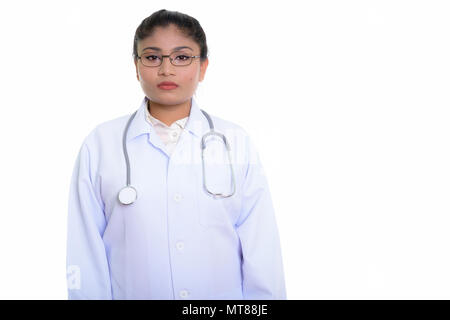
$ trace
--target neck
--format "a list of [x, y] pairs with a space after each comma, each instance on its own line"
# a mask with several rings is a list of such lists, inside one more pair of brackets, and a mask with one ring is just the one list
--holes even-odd
[[153, 117], [159, 120], [169, 126], [174, 122], [178, 120], [189, 116], [191, 107], [191, 99], [187, 100], [187, 101], [180, 104], [172, 105], [164, 105], [156, 103], [153, 101], [147, 100], [147, 106], [148, 110]]

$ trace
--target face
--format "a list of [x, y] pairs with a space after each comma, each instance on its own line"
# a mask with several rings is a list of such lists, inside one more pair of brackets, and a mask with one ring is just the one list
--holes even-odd
[[[203, 80], [208, 64], [208, 59], [201, 63], [199, 58], [194, 58], [191, 64], [186, 66], [175, 66], [171, 64], [168, 58], [164, 58], [162, 64], [158, 67], [148, 67], [143, 65], [139, 58], [135, 62], [137, 78], [145, 94], [151, 101], [163, 105], [172, 105], [181, 104], [191, 99], [196, 89], [199, 82]], [[152, 35], [138, 42], [137, 51], [138, 55], [144, 57], [150, 53], [155, 54], [170, 55], [175, 47], [186, 46], [190, 48], [181, 49], [182, 52], [190, 56], [196, 56], [200, 55], [200, 48], [196, 42], [190, 38], [185, 36], [176, 26], [172, 24], [166, 27], [156, 27]], [[158, 87], [158, 83], [168, 81], [176, 83], [179, 86], [171, 90], [165, 90]], [[147, 49], [147, 47], [157, 47], [162, 50]]]

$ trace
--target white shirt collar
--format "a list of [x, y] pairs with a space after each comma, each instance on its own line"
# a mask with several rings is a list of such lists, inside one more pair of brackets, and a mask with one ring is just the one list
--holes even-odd
[[145, 107], [146, 119], [154, 126], [160, 126], [166, 128], [170, 128], [179, 127], [182, 129], [184, 129], [187, 121], [189, 117], [187, 117], [177, 120], [170, 125], [172, 126], [168, 126], [164, 123], [158, 119], [152, 116], [148, 110], [148, 107]]
[[[146, 112], [148, 99], [145, 95], [141, 102], [140, 106], [138, 110], [136, 110], [135, 117], [136, 120], [131, 122], [127, 136], [127, 141], [133, 139], [142, 134], [151, 134], [153, 125], [147, 119]], [[209, 126], [208, 122], [206, 118], [202, 113], [199, 105], [193, 96], [191, 101], [192, 101], [190, 113], [187, 121], [185, 125], [185, 129], [194, 135], [198, 138], [201, 138], [205, 133], [209, 131]], [[177, 127], [179, 125], [174, 125]], [[127, 117], [131, 116], [131, 114]]]

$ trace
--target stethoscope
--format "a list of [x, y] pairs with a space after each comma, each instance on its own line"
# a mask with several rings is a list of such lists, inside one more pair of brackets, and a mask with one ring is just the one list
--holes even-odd
[[[201, 140], [202, 160], [203, 187], [208, 194], [215, 198], [227, 198], [232, 196], [235, 192], [235, 180], [233, 168], [231, 163], [230, 148], [226, 138], [223, 134], [218, 132], [214, 130], [214, 126], [212, 121], [208, 113], [201, 109], [202, 113], [204, 114], [207, 119], [209, 125], [210, 131], [203, 135]], [[206, 180], [204, 158], [204, 153], [206, 146], [206, 139], [210, 136], [216, 136], [220, 137], [224, 144], [226, 148], [229, 162], [230, 166], [232, 186], [232, 190], [230, 194], [215, 193], [208, 190]], [[130, 178], [130, 166], [127, 148], [126, 140], [129, 127], [136, 114], [138, 111], [137, 109], [131, 116], [128, 121], [126, 125], [125, 129], [123, 133], [123, 150], [126, 163], [127, 174], [126, 181], [126, 186], [121, 189], [118, 195], [119, 202], [125, 205], [132, 204], [137, 198], [137, 191], [135, 187], [131, 185]]]

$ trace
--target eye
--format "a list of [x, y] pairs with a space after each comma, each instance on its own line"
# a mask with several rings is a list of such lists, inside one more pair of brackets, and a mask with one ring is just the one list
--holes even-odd
[[159, 58], [158, 56], [154, 55], [146, 55], [145, 58], [146, 59], [150, 61], [152, 61]]
[[190, 56], [184, 55], [177, 55], [176, 58], [178, 60], [185, 61], [190, 58], [188, 57]]

